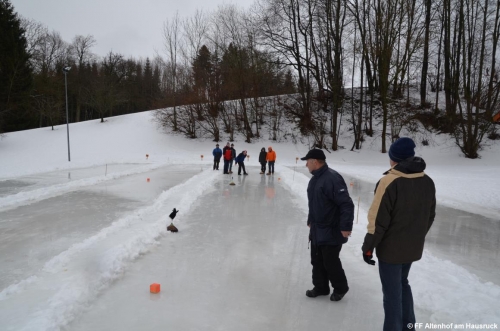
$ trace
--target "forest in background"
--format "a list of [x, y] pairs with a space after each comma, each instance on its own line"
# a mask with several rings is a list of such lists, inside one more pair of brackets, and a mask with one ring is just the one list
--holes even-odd
[[[218, 77], [217, 99], [222, 101], [234, 98], [240, 67], [253, 75], [254, 83], [247, 86], [247, 96], [262, 96], [295, 93], [292, 71], [272, 63], [267, 54], [251, 47], [239, 49], [231, 45], [225, 50], [212, 55], [205, 46], [198, 45], [199, 50], [194, 57], [188, 56], [173, 68], [169, 60], [158, 55], [151, 59], [136, 59], [111, 51], [103, 58], [91, 53], [96, 41], [93, 36], [76, 35], [70, 43], [63, 40], [59, 32], [50, 30], [41, 23], [29, 19], [19, 18], [6, 0], [1, 0], [2, 35], [13, 25], [15, 31], [8, 36], [2, 36], [2, 83], [0, 117], [0, 132], [8, 132], [61, 124], [66, 122], [65, 109], [65, 87], [64, 66], [72, 68], [67, 72], [69, 115], [70, 122], [77, 122], [120, 115], [153, 109], [198, 102], [200, 86], [207, 70]], [[188, 20], [182, 22], [184, 28], [189, 29], [192, 22]], [[240, 55], [245, 57], [242, 62], [234, 63]], [[177, 57], [181, 60], [180, 48]], [[10, 87], [12, 80], [15, 85]]]
[[[0, 130], [6, 132], [65, 123], [64, 75], [62, 68], [69, 65], [68, 92], [71, 123], [158, 108], [157, 117], [162, 124], [191, 138], [208, 135], [218, 142], [223, 131], [233, 137], [235, 132], [243, 134], [247, 142], [261, 135], [261, 126], [266, 124], [275, 132], [282, 116], [292, 123], [300, 134], [314, 137], [316, 146], [333, 150], [338, 150], [338, 129], [343, 116], [351, 127], [353, 142], [352, 149], [360, 149], [366, 135], [380, 137], [380, 151], [385, 153], [390, 142], [397, 138], [403, 128], [411, 128], [416, 121], [452, 136], [466, 157], [477, 158], [483, 138], [498, 139], [492, 117], [499, 112], [498, 43], [500, 28], [500, 2], [486, 0], [257, 0], [247, 12], [232, 5], [223, 5], [211, 13], [198, 12], [191, 17], [181, 18], [176, 15], [165, 20], [163, 27], [164, 50], [153, 59], [139, 60], [111, 52], [101, 59], [92, 54], [93, 36], [77, 36], [69, 43], [63, 41], [59, 34], [32, 20], [18, 18], [8, 0], [0, 0], [0, 74]], [[356, 91], [345, 86], [361, 86]], [[416, 90], [420, 98], [412, 97]]]

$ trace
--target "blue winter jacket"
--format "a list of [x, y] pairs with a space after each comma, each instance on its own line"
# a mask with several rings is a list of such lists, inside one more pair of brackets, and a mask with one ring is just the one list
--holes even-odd
[[213, 153], [212, 153], [215, 159], [216, 160], [220, 160], [220, 159], [222, 156], [222, 150], [220, 148], [216, 147], [213, 151]]
[[347, 187], [341, 175], [332, 169], [331, 170], [326, 163], [323, 167], [312, 172], [313, 177], [310, 180], [307, 191], [309, 203], [309, 212], [307, 224], [310, 225], [310, 239], [314, 245], [339, 245], [347, 242], [347, 238], [344, 238], [341, 231], [352, 231], [354, 212], [354, 205], [349, 195]]
[[244, 162], [244, 161], [246, 157], [247, 156], [242, 153], [244, 152], [240, 153], [236, 158], [235, 161], [236, 163], [243, 162]]

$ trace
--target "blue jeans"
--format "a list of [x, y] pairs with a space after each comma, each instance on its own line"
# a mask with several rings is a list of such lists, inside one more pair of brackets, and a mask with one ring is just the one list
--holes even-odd
[[224, 158], [224, 168], [223, 172], [224, 174], [228, 174], [229, 170], [229, 165], [231, 161], [225, 160]]
[[408, 276], [412, 263], [400, 264], [392, 264], [383, 262], [379, 258], [378, 262], [379, 266], [379, 272], [382, 285], [383, 295], [383, 303], [385, 315], [383, 331], [394, 331], [409, 330], [406, 326], [410, 323], [415, 324], [415, 318], [413, 300], [411, 288], [408, 281]]
[[269, 173], [274, 173], [274, 167], [275, 161], [269, 161], [268, 164]]

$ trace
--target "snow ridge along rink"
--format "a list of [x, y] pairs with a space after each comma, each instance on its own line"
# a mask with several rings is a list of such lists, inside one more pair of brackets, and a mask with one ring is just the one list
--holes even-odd
[[75, 180], [65, 183], [53, 185], [36, 189], [19, 192], [15, 194], [9, 195], [4, 197], [0, 197], [0, 212], [21, 206], [64, 194], [79, 189], [95, 185], [103, 182], [150, 171], [166, 166], [169, 163], [160, 163], [137, 167], [131, 169], [107, 175], [95, 176], [90, 178], [86, 178]]
[[9, 286], [0, 292], [0, 324], [3, 330], [58, 330], [69, 323], [103, 291], [126, 270], [128, 264], [155, 245], [160, 237], [167, 234], [166, 227], [170, 222], [168, 215], [175, 206], [181, 210], [176, 219], [176, 224], [184, 223], [183, 217], [204, 193], [213, 188], [213, 183], [220, 173], [205, 170], [182, 183], [165, 191], [150, 205], [139, 209], [117, 220], [91, 237], [73, 245], [65, 251], [49, 260], [39, 272], [15, 284]]

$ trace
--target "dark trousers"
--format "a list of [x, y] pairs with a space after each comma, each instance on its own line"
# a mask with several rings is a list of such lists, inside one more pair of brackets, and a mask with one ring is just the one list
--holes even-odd
[[411, 288], [408, 281], [408, 276], [412, 263], [400, 264], [391, 264], [378, 260], [379, 270], [383, 293], [383, 303], [385, 315], [383, 331], [393, 331], [409, 330], [407, 327], [408, 323], [415, 324], [415, 318], [413, 300]]
[[274, 167], [275, 161], [269, 161], [268, 164], [269, 173], [274, 173]]
[[261, 162], [261, 172], [265, 172], [266, 170], [266, 162]]
[[335, 293], [343, 294], [347, 292], [349, 288], [345, 273], [342, 266], [339, 256], [342, 246], [343, 245], [330, 246], [332, 245], [311, 245], [311, 263], [313, 268], [312, 271], [312, 280], [314, 287], [320, 291], [329, 291], [329, 281], [331, 283]]
[[219, 170], [219, 167], [220, 159], [214, 159], [214, 163], [213, 168], [215, 170]]
[[243, 173], [246, 174], [246, 172], [244, 162], [239, 162], [237, 163], [238, 165], [238, 175], [242, 174], [241, 173], [241, 169], [243, 169]]
[[229, 169], [229, 165], [231, 161], [227, 160], [224, 159], [224, 174], [228, 174]]
[[232, 169], [233, 161], [232, 159], [230, 162], [229, 160], [229, 171], [233, 172], [232, 171]]

